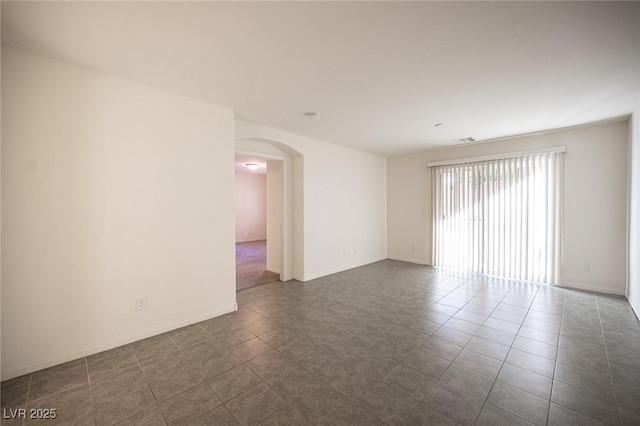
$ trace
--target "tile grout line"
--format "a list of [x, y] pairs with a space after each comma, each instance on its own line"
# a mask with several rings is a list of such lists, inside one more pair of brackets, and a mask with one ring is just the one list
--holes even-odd
[[[497, 374], [495, 379], [493, 379], [493, 382], [483, 402], [478, 414], [474, 420], [474, 424], [477, 422], [483, 411], [489, 397], [497, 380], [497, 377], [499, 374], [505, 361], [502, 361], [501, 367]], [[487, 316], [488, 320], [490, 317], [500, 304], [511, 291], [511, 283], [509, 286], [509, 291], [505, 293], [505, 294]], [[450, 363], [453, 364], [460, 354], [467, 346], [470, 340], [464, 345], [462, 349]], [[460, 310], [470, 303], [473, 298], [459, 309]], [[485, 284], [482, 290], [486, 289], [488, 286], [488, 284]], [[485, 325], [486, 318], [481, 325], [481, 327]], [[476, 336], [477, 330], [471, 337]], [[478, 295], [476, 294], [474, 298]], [[478, 292], [479, 293], [482, 291]], [[506, 361], [506, 356], [505, 359]]]
[[[25, 410], [26, 410], [28, 406], [31, 389], [33, 378], [33, 373], [31, 373], [29, 379], [29, 380], [26, 397], [25, 398], [25, 402], [24, 406]], [[26, 424], [26, 419], [22, 419], [21, 424], [24, 425]]]
[[87, 382], [89, 390], [89, 394], [91, 401], [91, 416], [93, 419], [94, 424], [96, 424], [95, 415], [94, 416], [95, 408], [95, 402], [92, 389], [91, 386], [91, 382], [88, 365], [88, 358], [84, 356], [85, 371], [86, 369], [87, 378]]
[[[145, 372], [140, 363], [138, 356], [130, 343], [126, 346], [128, 346], [132, 353], [135, 359], [139, 369], [145, 380], [145, 382], [151, 391], [155, 401], [155, 405], [158, 409], [166, 425], [169, 425], [162, 411], [159, 406], [159, 402], [155, 393], [147, 381], [147, 376]], [[139, 413], [134, 414], [126, 418], [131, 418]], [[144, 412], [144, 410], [140, 412]]]
[[[44, 395], [31, 401], [27, 401], [25, 404], [34, 402], [39, 401], [43, 399], [52, 397], [60, 394], [66, 392], [76, 389], [85, 385], [83, 384], [78, 384], [65, 389], [59, 390], [53, 393]], [[31, 387], [33, 378], [33, 374], [32, 372], [29, 384], [29, 389], [28, 396], [30, 396]], [[70, 361], [75, 362], [79, 360], [85, 358], [80, 358]], [[74, 368], [80, 368], [79, 364], [77, 367], [71, 367]], [[35, 372], [43, 371], [44, 370], [39, 370]], [[55, 366], [49, 367], [50, 368], [57, 367]]]
[[[507, 361], [508, 356], [511, 351], [513, 347], [513, 340], [506, 355], [502, 363], [494, 381], [484, 402], [480, 413], [476, 419], [474, 424], [478, 422], [479, 417], [484, 409], [485, 405], [488, 403], [488, 399], [495, 386], [496, 382], [499, 382], [498, 378], [504, 366]], [[527, 314], [525, 314], [525, 318], [519, 327], [517, 332], [515, 333], [514, 342], [517, 337], [519, 332], [523, 326], [524, 321], [530, 310], [532, 305], [535, 300], [539, 291], [539, 287], [536, 284], [536, 291], [534, 296], [529, 304], [527, 308]], [[510, 289], [501, 300], [496, 307], [492, 312], [502, 303], [507, 296], [514, 289]], [[506, 410], [504, 411], [509, 413], [513, 415], [518, 418], [528, 421], [516, 414]], [[497, 407], [502, 410], [504, 410], [500, 407]], [[527, 392], [521, 389], [520, 390]]]
[[551, 407], [553, 395], [553, 391], [555, 386], [555, 381], [556, 381], [555, 377], [557, 365], [558, 364], [557, 357], [557, 353], [559, 349], [560, 339], [562, 332], [562, 328], [564, 323], [565, 315], [565, 304], [566, 300], [565, 299], [566, 297], [563, 293], [563, 304], [561, 320], [559, 332], [558, 337], [558, 344], [556, 348], [556, 356], [554, 360], [553, 374], [551, 378], [552, 382], [551, 383], [551, 387], [549, 397], [549, 401], [546, 424], [550, 423], [549, 422], [549, 418], [551, 413]]
[[[229, 411], [234, 418], [239, 422], [239, 419], [227, 408], [226, 404], [230, 401], [244, 395], [259, 385], [253, 386], [237, 395], [227, 401], [223, 401], [211, 386], [210, 382], [208, 381], [241, 366], [245, 366], [250, 361], [256, 357], [249, 359], [251, 360], [243, 361], [232, 353], [228, 347], [224, 349], [217, 352], [228, 351], [240, 361], [242, 362], [234, 367], [216, 374], [215, 376], [208, 380], [198, 371], [189, 359], [189, 363], [200, 376], [203, 380], [203, 383], [197, 384], [186, 389], [168, 398], [167, 400], [182, 394], [202, 384], [206, 384], [209, 389], [220, 400], [220, 404], [200, 415], [196, 420], [217, 409], [222, 406]], [[197, 323], [203, 331], [213, 338], [215, 337], [204, 327], [199, 323]], [[184, 352], [175, 341], [172, 336], [168, 336], [176, 346], [180, 352], [184, 354]], [[259, 338], [251, 332], [248, 332], [255, 336], [236, 345], [233, 345], [234, 347], [247, 342], [255, 338]], [[262, 317], [261, 314], [251, 309], [253, 312]], [[266, 383], [260, 377], [261, 382], [266, 384]], [[242, 325], [241, 329], [247, 331]]]
[[[504, 360], [502, 360], [502, 364], [497, 374], [495, 379], [493, 379], [493, 383], [491, 387], [487, 396], [483, 402], [483, 405], [479, 414], [474, 423], [478, 420], [480, 415], [481, 415], [483, 409], [487, 402], [489, 396], [494, 387], [496, 382], [498, 381], [498, 377], [503, 367], [506, 362], [506, 356]], [[520, 324], [519, 328], [515, 335], [517, 337], [520, 330], [523, 326], [524, 321], [525, 321], [528, 314], [534, 301], [538, 294], [539, 290], [539, 285], [536, 283], [531, 283], [535, 285], [536, 291], [534, 296], [529, 304], [527, 308], [527, 314], [526, 312], [525, 317], [523, 320]], [[492, 310], [490, 314], [487, 317], [487, 319], [491, 317], [491, 316], [496, 310], [508, 295], [513, 291], [512, 284], [513, 283], [509, 283], [509, 291], [505, 293], [505, 294], [496, 305]], [[456, 314], [464, 308], [467, 304], [471, 303], [472, 298], [456, 312]], [[527, 420], [513, 413], [503, 410], [511, 414], [515, 416], [515, 417], [520, 418], [524, 420]], [[453, 364], [459, 355], [460, 354], [458, 354], [450, 364], [452, 364]], [[472, 280], [470, 279], [459, 285], [461, 286], [470, 281]], [[468, 342], [463, 346], [463, 350], [467, 348]], [[509, 346], [509, 351], [510, 353], [513, 343]], [[515, 388], [522, 390], [523, 392], [530, 393], [526, 391], [517, 387]], [[483, 290], [487, 288], [489, 286], [487, 285], [483, 286]], [[478, 291], [474, 297], [475, 298], [481, 291]], [[484, 374], [476, 372], [477, 373], [482, 375], [486, 377], [490, 377], [489, 376], [485, 376]], [[477, 331], [472, 335], [472, 336], [476, 336]], [[478, 353], [472, 349], [468, 349], [469, 350]], [[464, 393], [468, 395], [470, 395], [469, 394], [463, 391], [462, 392]], [[447, 367], [447, 371], [450, 367], [450, 365]], [[487, 355], [485, 355], [491, 358], [496, 359]], [[481, 326], [485, 324], [483, 322]], [[444, 373], [439, 376], [441, 377]], [[492, 327], [487, 326], [487, 327], [492, 328]], [[511, 321], [507, 321], [505, 322], [509, 322]], [[443, 325], [441, 327], [445, 325], [443, 323]], [[550, 402], [550, 398], [549, 396], [549, 400]], [[454, 289], [452, 292], [455, 291]], [[496, 343], [498, 342], [493, 342]], [[470, 370], [473, 371], [475, 370]], [[548, 417], [548, 412], [547, 415]]]
[[[575, 408], [564, 403], [558, 402], [554, 402], [555, 404], [563, 407], [566, 409], [593, 420], [600, 421], [590, 415], [581, 413]], [[615, 394], [615, 389], [613, 386], [613, 381], [605, 343], [605, 355], [607, 358], [607, 363], [610, 372], [609, 377], [611, 381], [612, 387], [614, 394], [614, 400], [616, 404], [616, 411], [619, 415], [617, 400]], [[574, 387], [576, 387], [581, 390], [581, 387], [572, 384], [566, 381], [560, 380], [556, 380], [554, 377], [554, 382], [564, 383], [565, 384]], [[581, 370], [584, 368], [570, 364], [567, 364], [571, 367], [576, 368]], [[598, 311], [599, 322], [600, 320], [600, 316], [598, 307], [596, 299], [596, 308]], [[603, 376], [605, 375], [595, 372], [593, 374]], [[595, 293], [591, 292], [587, 293], [592, 294], [595, 296]], [[555, 362], [557, 363], [563, 364], [565, 363], [559, 362]], [[603, 342], [604, 340], [604, 332], [603, 334]], [[620, 416], [619, 418], [619, 425], [620, 423]], [[606, 423], [602, 421], [601, 423]]]
[[[196, 371], [202, 378], [203, 382], [202, 384], [206, 384], [207, 386], [220, 401], [220, 405], [216, 406], [202, 414], [198, 419], [215, 410], [222, 406], [224, 406], [231, 414], [236, 421], [241, 422], [232, 411], [228, 409], [226, 404], [230, 401], [234, 400], [244, 395], [245, 395], [260, 384], [257, 384], [235, 396], [227, 401], [223, 401], [211, 386], [209, 382], [200, 372]], [[238, 359], [242, 363], [230, 369], [223, 371], [213, 377], [219, 376], [241, 366], [245, 366], [251, 370], [246, 364], [257, 357], [255, 357], [245, 361]], [[238, 345], [246, 342], [255, 338], [265, 343], [272, 350], [276, 348], [273, 348], [257, 336], [250, 332], [254, 337], [242, 342], [238, 343]], [[200, 384], [197, 384], [174, 395], [167, 399], [170, 399], [182, 394], [192, 389]], [[214, 339], [213, 333], [212, 335], [206, 328], [201, 325], [201, 323], [197, 323], [202, 330]], [[177, 344], [173, 338], [170, 334], [169, 337], [180, 352], [184, 354], [184, 352]], [[260, 377], [258, 376], [261, 382], [268, 386], [272, 390], [279, 396], [284, 400], [281, 395], [276, 392]], [[233, 354], [228, 347], [218, 352], [228, 351]], [[251, 310], [261, 317], [264, 316], [252, 309]], [[195, 369], [192, 362], [189, 360], [189, 364]], [[242, 325], [240, 328], [247, 331]], [[165, 421], [168, 425], [168, 422], [165, 417]], [[275, 415], [276, 413], [271, 414]]]
[[613, 377], [613, 373], [611, 367], [611, 363], [607, 346], [607, 342], [606, 338], [604, 334], [604, 329], [602, 323], [602, 319], [599, 306], [597, 294], [594, 293], [596, 308], [598, 313], [598, 317], [599, 323], [604, 345], [605, 353], [607, 360], [607, 364], [609, 368], [609, 378], [611, 383], [617, 415], [618, 415], [618, 424], [622, 424], [619, 405], [617, 399], [617, 392], [614, 381]]
[[[427, 402], [424, 402], [419, 399], [408, 393], [403, 389], [399, 389], [395, 386], [391, 384], [387, 383], [382, 380], [384, 376], [377, 379], [379, 381], [406, 396], [412, 399], [417, 402], [417, 406], [407, 414], [407, 416], [403, 419], [402, 424], [404, 424], [411, 415], [418, 409], [420, 405], [429, 407], [446, 418], [450, 418], [446, 414], [440, 411], [435, 407], [430, 406]], [[427, 376], [435, 379], [432, 383], [438, 383], [443, 374], [447, 371], [452, 363], [453, 365], [453, 360], [449, 362], [449, 366], [438, 377], [434, 377], [420, 370], [408, 365], [403, 362], [406, 356], [401, 360], [397, 361], [399, 365], [403, 365], [409, 368]], [[431, 305], [438, 303], [438, 301], [454, 292], [458, 288], [463, 285], [471, 279], [469, 279], [464, 282], [460, 284], [444, 296], [439, 298], [436, 302], [432, 303]], [[428, 339], [443, 326], [448, 320], [443, 323], [426, 338]], [[468, 301], [457, 310], [456, 314], [465, 306], [470, 302]], [[465, 392], [453, 387], [455, 389], [465, 394], [466, 395], [470, 395]], [[454, 318], [451, 314], [449, 319]], [[451, 277], [448, 277], [441, 281], [443, 281]], [[446, 385], [451, 386], [443, 382], [441, 382]], [[471, 395], [471, 397], [476, 398]]]

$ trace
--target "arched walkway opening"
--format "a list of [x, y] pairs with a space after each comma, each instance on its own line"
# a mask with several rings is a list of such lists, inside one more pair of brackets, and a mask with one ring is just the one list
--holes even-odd
[[[303, 205], [302, 201], [303, 163], [303, 157], [299, 152], [280, 142], [262, 138], [241, 138], [236, 140], [235, 154], [239, 158], [259, 158], [266, 166], [267, 181], [266, 202], [266, 270], [279, 273], [281, 282], [293, 279], [301, 280], [304, 275], [303, 252]], [[276, 181], [278, 188], [273, 188]], [[236, 210], [236, 218], [240, 214]]]

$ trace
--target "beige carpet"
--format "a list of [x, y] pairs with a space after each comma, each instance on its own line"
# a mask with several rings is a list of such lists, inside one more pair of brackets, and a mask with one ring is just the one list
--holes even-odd
[[249, 288], [268, 283], [275, 282], [280, 280], [280, 275], [266, 270], [266, 240], [252, 242], [240, 243], [236, 243], [236, 290], [239, 291]]

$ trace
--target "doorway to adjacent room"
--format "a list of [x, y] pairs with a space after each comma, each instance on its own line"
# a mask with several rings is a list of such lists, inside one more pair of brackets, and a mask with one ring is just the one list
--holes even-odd
[[237, 154], [235, 158], [235, 205], [236, 227], [236, 290], [239, 291], [268, 283], [279, 281], [282, 252], [281, 236], [282, 232], [282, 161]]

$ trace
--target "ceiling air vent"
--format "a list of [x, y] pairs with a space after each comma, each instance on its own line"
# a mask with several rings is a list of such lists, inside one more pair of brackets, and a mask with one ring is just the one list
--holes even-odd
[[472, 137], [468, 137], [466, 138], [465, 138], [454, 140], [454, 142], [461, 144], [469, 143], [477, 141]]

